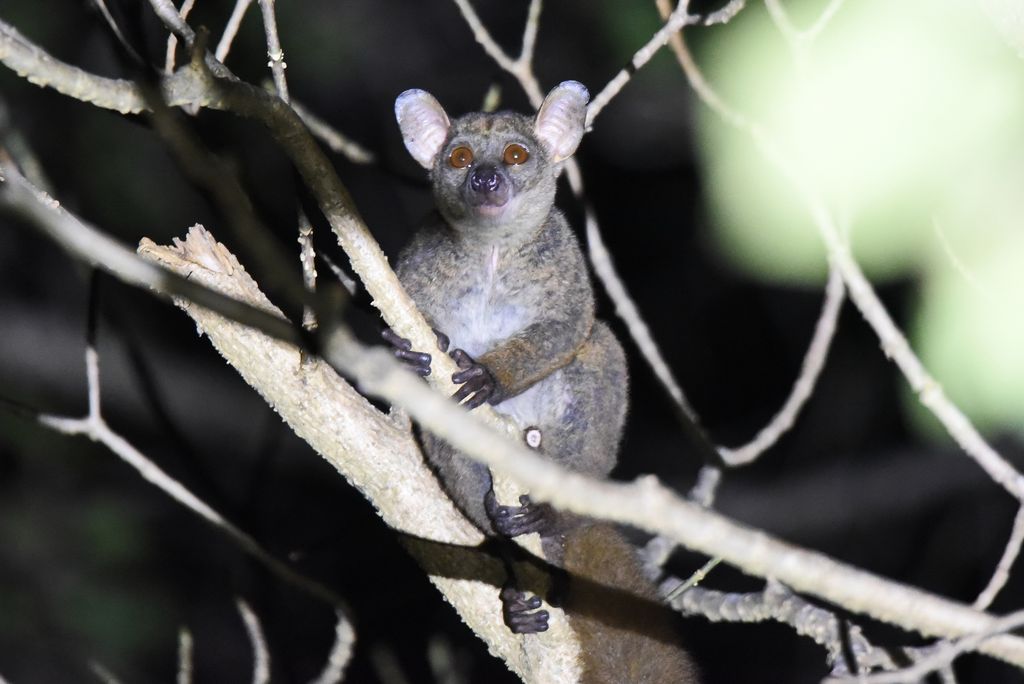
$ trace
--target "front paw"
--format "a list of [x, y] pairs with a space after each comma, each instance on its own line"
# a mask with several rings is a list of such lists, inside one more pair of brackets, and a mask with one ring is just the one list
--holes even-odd
[[528, 634], [542, 632], [548, 630], [549, 612], [545, 610], [539, 610], [542, 601], [538, 597], [529, 595], [510, 586], [505, 586], [500, 593], [504, 622], [514, 634]]
[[485, 509], [493, 527], [498, 533], [508, 537], [516, 537], [524, 534], [537, 533], [543, 534], [550, 526], [552, 514], [551, 508], [544, 504], [537, 504], [532, 502], [527, 494], [519, 497], [520, 506], [506, 506], [498, 504], [492, 491], [485, 494]]
[[393, 354], [411, 370], [419, 375], [424, 377], [429, 375], [431, 371], [430, 365], [431, 361], [430, 354], [413, 351], [411, 341], [402, 337], [389, 328], [385, 328], [381, 334], [382, 338], [393, 346]]
[[487, 367], [476, 361], [461, 349], [455, 349], [449, 353], [461, 370], [452, 375], [452, 381], [462, 387], [452, 396], [456, 401], [465, 405], [470, 410], [497, 396], [497, 384], [493, 375]]

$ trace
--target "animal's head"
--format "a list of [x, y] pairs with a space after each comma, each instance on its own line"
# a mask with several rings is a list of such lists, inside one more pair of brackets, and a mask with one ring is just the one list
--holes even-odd
[[451, 121], [435, 97], [422, 90], [408, 90], [398, 97], [395, 105], [396, 115], [406, 146], [413, 158], [430, 171], [437, 208], [452, 227], [461, 232], [498, 237], [536, 231], [549, 213], [554, 200], [557, 176], [562, 162], [573, 154], [582, 138], [589, 94], [583, 84], [566, 80], [550, 92], [534, 118], [510, 112], [468, 114]]

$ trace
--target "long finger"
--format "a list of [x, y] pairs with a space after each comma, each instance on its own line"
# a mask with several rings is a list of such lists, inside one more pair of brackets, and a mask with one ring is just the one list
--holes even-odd
[[411, 350], [412, 346], [411, 341], [406, 338], [401, 337], [390, 328], [386, 328], [381, 331], [381, 337], [386, 341], [394, 346], [406, 351]]

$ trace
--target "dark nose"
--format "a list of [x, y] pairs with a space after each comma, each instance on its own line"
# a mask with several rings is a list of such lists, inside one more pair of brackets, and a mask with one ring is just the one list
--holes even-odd
[[494, 167], [480, 167], [473, 170], [470, 180], [470, 186], [473, 191], [478, 192], [487, 192], [491, 193], [496, 192], [501, 189], [502, 183], [502, 178]]

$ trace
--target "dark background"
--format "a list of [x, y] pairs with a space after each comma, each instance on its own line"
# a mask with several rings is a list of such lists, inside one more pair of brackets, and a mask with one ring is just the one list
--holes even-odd
[[[249, 681], [252, 654], [233, 602], [236, 595], [250, 601], [267, 631], [275, 681], [306, 681], [319, 672], [333, 637], [333, 612], [270, 576], [216, 531], [148, 484], [107, 450], [0, 411], [0, 673], [14, 683], [85, 681], [94, 660], [126, 681], [173, 681], [178, 628], [194, 633], [197, 681]], [[364, 500], [288, 429], [171, 305], [104, 277], [100, 283], [100, 334], [104, 413], [114, 428], [268, 549], [347, 597], [356, 612], [358, 644], [347, 682], [433, 682], [427, 651], [448, 647], [467, 682], [514, 680], [459, 621]], [[641, 71], [601, 116], [577, 156], [615, 263], [710, 435], [719, 443], [739, 446], [767, 422], [788, 395], [818, 315], [822, 293], [765, 286], [728, 269], [711, 248], [692, 121], [697, 105], [667, 51]], [[926, 443], [909, 432], [901, 407], [902, 379], [884, 357], [872, 332], [848, 304], [820, 385], [796, 427], [756, 465], [727, 474], [715, 507], [732, 517], [877, 573], [970, 603], [985, 585], [1009, 535], [1014, 503], [951, 445]], [[291, 95], [380, 156], [378, 165], [360, 166], [334, 155], [334, 163], [376, 238], [393, 259], [431, 203], [421, 169], [405, 154], [392, 113], [394, 96], [410, 86], [431, 90], [452, 114], [478, 108], [489, 85], [500, 83], [505, 107], [528, 109], [519, 88], [484, 55], [451, 1], [308, 0], [278, 3]], [[63, 205], [132, 246], [144, 235], [165, 243], [199, 221], [237, 252], [215, 210], [185, 178], [143, 118], [125, 118], [38, 88], [0, 68], [0, 94], [11, 123], [33, 146]], [[89, 277], [85, 269], [20, 222], [0, 214], [0, 397], [50, 413], [79, 415], [87, 405], [83, 358]], [[535, 65], [544, 88], [573, 77], [597, 92], [659, 26], [653, 3], [565, 0], [544, 6]], [[827, 673], [823, 650], [781, 625], [716, 625], [692, 617], [679, 623], [709, 682], [815, 682]], [[284, 253], [294, 253], [296, 184], [290, 167], [259, 125], [214, 111], [185, 120], [217, 154], [233, 163]], [[686, 493], [700, 464], [648, 369], [631, 349], [632, 410], [617, 478], [652, 472]], [[127, 75], [89, 3], [60, 0], [4, 0], [0, 16], [59, 58], [105, 76]], [[268, 77], [262, 31], [253, 7], [227, 64], [238, 74], [256, 82]], [[517, 51], [527, 2], [478, 2], [484, 21], [511, 52]], [[956, 666], [962, 682], [1020, 681], [1011, 670], [989, 659], [966, 657]], [[208, 26], [216, 40], [233, 3], [201, 0], [189, 23]], [[126, 17], [138, 13], [149, 53], [162, 60], [164, 41], [142, 2], [124, 1]], [[710, 588], [755, 592], [761, 583], [720, 566], [705, 583]], [[898, 321], [917, 292], [910, 281], [884, 286], [882, 297]], [[917, 644], [919, 638], [860, 620], [877, 644]], [[1001, 613], [1020, 604], [1024, 586], [1013, 578], [993, 607]], [[697, 47], [727, 39], [727, 31], [693, 30]], [[378, 324], [357, 311], [350, 321], [369, 341]], [[581, 211], [566, 191], [559, 202], [579, 228]], [[1009, 459], [1021, 461], [1020, 445], [994, 437]], [[318, 245], [337, 261], [344, 258], [323, 230]], [[689, 573], [705, 559], [683, 555], [676, 570]], [[602, 292], [602, 314], [614, 318]], [[693, 3], [702, 12], [722, 3]]]

